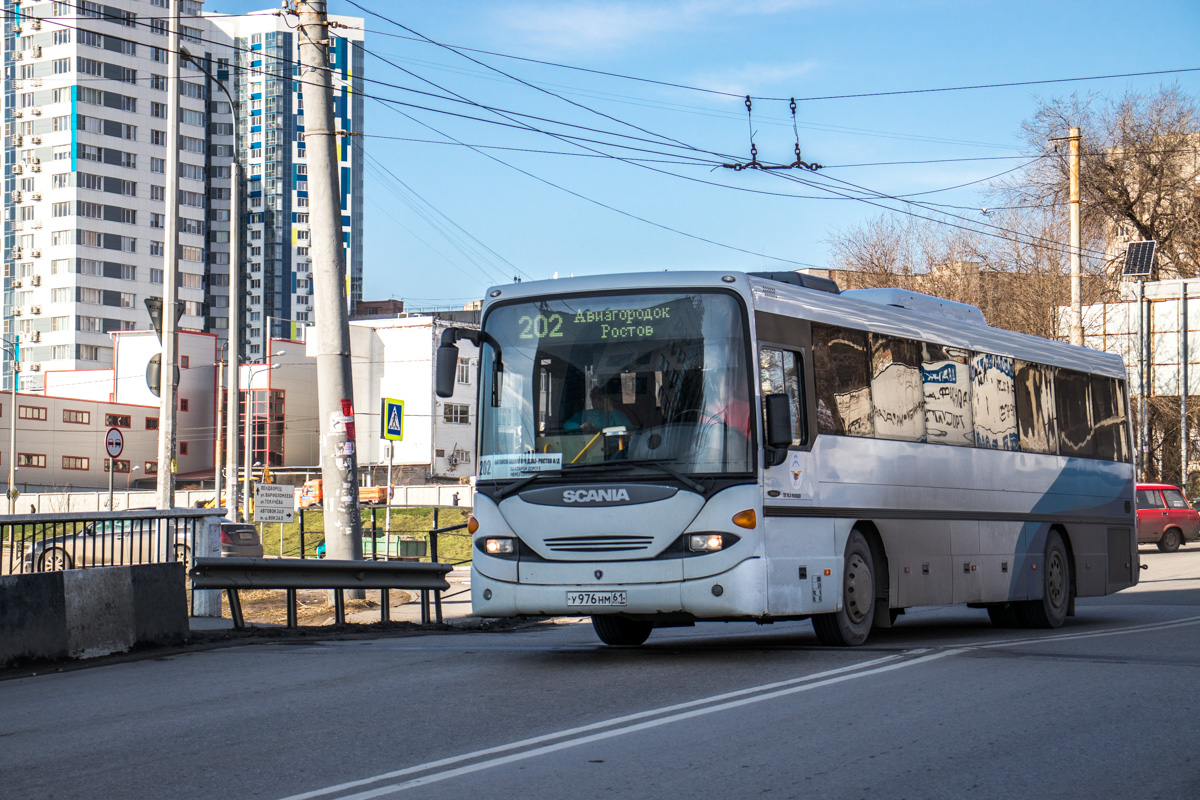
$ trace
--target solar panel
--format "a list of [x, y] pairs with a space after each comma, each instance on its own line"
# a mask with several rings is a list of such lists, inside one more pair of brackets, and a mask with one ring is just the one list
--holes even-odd
[[1149, 277], [1152, 270], [1156, 246], [1156, 240], [1130, 242], [1127, 247], [1126, 259], [1123, 273], [1124, 277]]

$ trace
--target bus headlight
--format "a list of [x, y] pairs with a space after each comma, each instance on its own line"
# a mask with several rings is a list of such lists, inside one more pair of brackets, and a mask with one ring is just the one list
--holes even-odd
[[484, 540], [484, 548], [485, 552], [491, 555], [509, 555], [515, 553], [515, 541], [511, 538], [498, 538], [489, 538]]
[[706, 534], [693, 534], [688, 537], [688, 547], [691, 552], [715, 552], [721, 550], [724, 545], [724, 539], [722, 535], [718, 533], [710, 533]]

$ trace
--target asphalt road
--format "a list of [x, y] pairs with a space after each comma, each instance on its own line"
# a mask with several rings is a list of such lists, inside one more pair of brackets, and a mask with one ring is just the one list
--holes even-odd
[[588, 624], [558, 624], [505, 633], [449, 633], [365, 640], [270, 642], [185, 653], [0, 682], [0, 798], [456, 798], [651, 798], [1200, 797], [1200, 705], [1193, 699], [1200, 674], [1200, 545], [1172, 555], [1143, 549], [1142, 584], [1112, 597], [1078, 601], [1078, 615], [1057, 632], [992, 629], [983, 611], [954, 607], [912, 611], [859, 649], [820, 648], [809, 624], [714, 624], [656, 632], [642, 649], [613, 649], [599, 645]]

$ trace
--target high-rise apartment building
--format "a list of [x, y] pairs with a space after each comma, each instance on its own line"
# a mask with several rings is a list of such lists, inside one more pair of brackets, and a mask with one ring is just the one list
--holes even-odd
[[[298, 43], [294, 18], [264, 14], [239, 16], [206, 15], [205, 19], [230, 39], [234, 51], [229, 61], [238, 81], [237, 153], [244, 177], [243, 278], [245, 353], [252, 358], [265, 355], [269, 337], [298, 338], [297, 329], [312, 323], [312, 263], [309, 253], [309, 195]], [[334, 16], [329, 52], [333, 88], [334, 122], [339, 131], [361, 132], [363, 115], [363, 19]], [[351, 312], [362, 297], [362, 218], [363, 192], [361, 139], [344, 134], [338, 138], [338, 160], [347, 286]]]
[[[164, 271], [168, 0], [47, 1], [3, 0], [3, 89], [0, 104], [4, 122], [3, 263], [3, 361], [12, 358], [11, 341], [20, 336], [20, 390], [41, 389], [44, 371], [111, 367], [113, 331], [149, 328], [145, 298], [162, 296]], [[243, 356], [264, 356], [267, 336], [292, 334], [296, 323], [310, 322], [311, 266], [307, 251], [307, 181], [294, 31], [279, 16], [204, 16], [202, 0], [180, 0], [181, 45], [206, 68], [181, 62], [179, 157], [179, 296], [184, 305], [181, 327], [227, 336], [230, 290], [238, 291], [243, 303]], [[359, 147], [342, 138], [341, 157], [346, 262], [352, 303], [362, 296], [362, 168]], [[331, 45], [339, 128], [361, 132], [362, 49], [340, 35]], [[242, 165], [241, 287], [230, 287], [230, 166], [236, 156]], [[361, 20], [346, 18], [351, 38], [361, 44]], [[237, 121], [225, 92], [213, 79], [222, 81], [238, 103]], [[5, 365], [4, 388], [13, 372]]]

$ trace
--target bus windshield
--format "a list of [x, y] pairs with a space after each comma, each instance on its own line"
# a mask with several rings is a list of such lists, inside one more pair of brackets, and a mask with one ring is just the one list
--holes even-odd
[[753, 422], [744, 311], [732, 294], [694, 292], [608, 295], [545, 299], [493, 308], [485, 319], [481, 364], [479, 480], [522, 478], [535, 473], [611, 462], [623, 478], [664, 473], [654, 465], [665, 465], [682, 474], [751, 473]]

